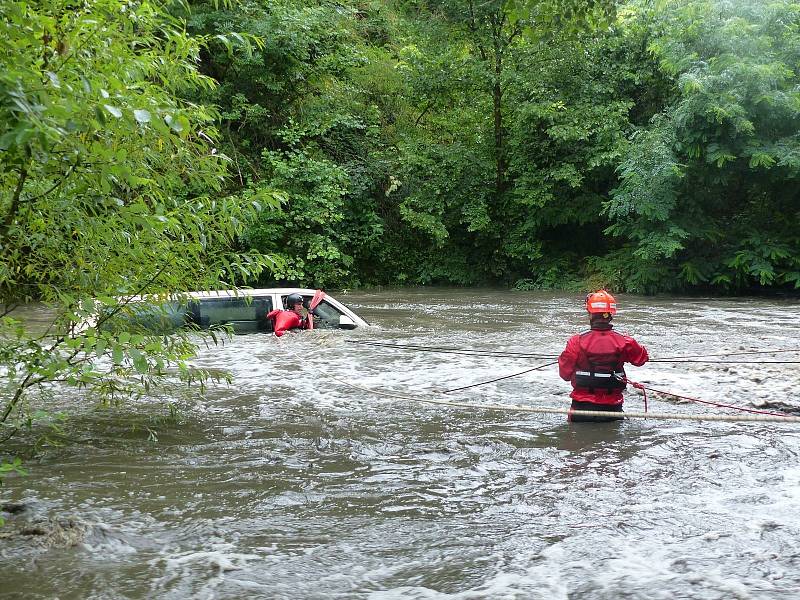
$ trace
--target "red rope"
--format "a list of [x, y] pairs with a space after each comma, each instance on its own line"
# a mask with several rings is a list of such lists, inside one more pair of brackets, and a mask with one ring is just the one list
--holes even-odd
[[640, 389], [645, 393], [645, 413], [647, 410], [647, 403], [646, 390], [694, 402], [701, 403], [718, 407], [725, 408], [751, 413], [787, 417], [792, 416], [787, 414], [753, 409], [722, 403], [713, 402], [691, 397], [680, 395], [672, 392], [660, 390], [650, 387], [645, 386], [637, 382], [631, 381], [626, 378], [625, 381], [630, 384], [635, 388]]
[[631, 384], [634, 388], [641, 389], [643, 393], [644, 401], [644, 412], [648, 412], [647, 389], [645, 386], [640, 383], [631, 381], [626, 379], [626, 383]]

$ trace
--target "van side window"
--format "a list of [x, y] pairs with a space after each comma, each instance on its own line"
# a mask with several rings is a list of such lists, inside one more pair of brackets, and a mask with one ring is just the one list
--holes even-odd
[[271, 330], [271, 324], [266, 318], [266, 314], [272, 310], [272, 299], [268, 297], [255, 298], [237, 297], [222, 297], [218, 298], [205, 298], [193, 300], [191, 304], [191, 320], [202, 329], [219, 324], [231, 324], [236, 332]]

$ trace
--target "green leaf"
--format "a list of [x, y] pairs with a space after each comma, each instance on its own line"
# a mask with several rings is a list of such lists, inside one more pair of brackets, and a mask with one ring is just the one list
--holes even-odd
[[143, 354], [139, 350], [135, 348], [131, 348], [129, 352], [132, 358], [134, 367], [138, 373], [143, 374], [147, 373], [149, 370], [149, 366], [147, 361]]
[[56, 88], [60, 88], [61, 84], [57, 74], [51, 71], [47, 71], [46, 74], [48, 77], [52, 85]]
[[118, 108], [112, 105], [104, 104], [103, 107], [113, 116], [117, 118], [121, 118], [122, 116], [122, 111]]
[[164, 120], [171, 129], [177, 133], [183, 132], [186, 124], [188, 124], [188, 120], [184, 117], [180, 116], [174, 117], [168, 114], [169, 115], [165, 115]]

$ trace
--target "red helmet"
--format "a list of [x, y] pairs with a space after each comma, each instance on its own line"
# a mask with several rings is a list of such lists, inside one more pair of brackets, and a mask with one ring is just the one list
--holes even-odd
[[601, 313], [608, 313], [612, 315], [616, 314], [616, 301], [614, 297], [603, 289], [596, 292], [588, 294], [586, 298], [586, 307], [588, 312], [592, 314]]

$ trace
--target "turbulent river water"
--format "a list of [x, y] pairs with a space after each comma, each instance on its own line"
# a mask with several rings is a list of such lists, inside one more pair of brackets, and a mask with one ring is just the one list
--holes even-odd
[[[567, 424], [564, 416], [441, 406], [378, 394], [375, 388], [426, 400], [441, 390], [501, 377], [548, 361], [496, 356], [502, 351], [558, 355], [570, 335], [587, 328], [581, 297], [571, 294], [490, 290], [404, 289], [334, 294], [373, 324], [354, 331], [314, 331], [283, 336], [243, 335], [201, 353], [195, 364], [232, 372], [234, 385], [213, 385], [204, 393], [176, 389], [171, 394], [181, 409], [176, 422], [143, 420], [165, 398], [154, 398], [109, 411], [95, 409], [90, 399], [80, 399], [81, 410], [66, 426], [76, 443], [48, 450], [28, 464], [29, 476], [7, 478], [0, 500], [24, 506], [21, 514], [5, 514], [7, 531], [23, 522], [49, 524], [75, 534], [74, 543], [64, 543], [66, 533], [0, 537], [0, 597], [42, 599], [188, 598], [541, 599], [797, 599], [800, 591], [800, 424], [643, 420], [604, 424]], [[797, 300], [644, 298], [622, 295], [616, 329], [634, 335], [657, 358], [799, 347]], [[798, 352], [721, 358], [719, 363], [652, 363], [627, 370], [630, 379], [687, 396], [747, 406], [797, 409], [798, 364], [768, 362], [800, 360]], [[567, 408], [569, 385], [552, 367], [447, 395], [456, 401]], [[734, 414], [730, 410], [650, 396], [650, 411], [690, 414]], [[483, 355], [424, 352], [351, 343], [365, 341], [483, 351]], [[625, 410], [642, 411], [642, 396], [629, 389]]]

